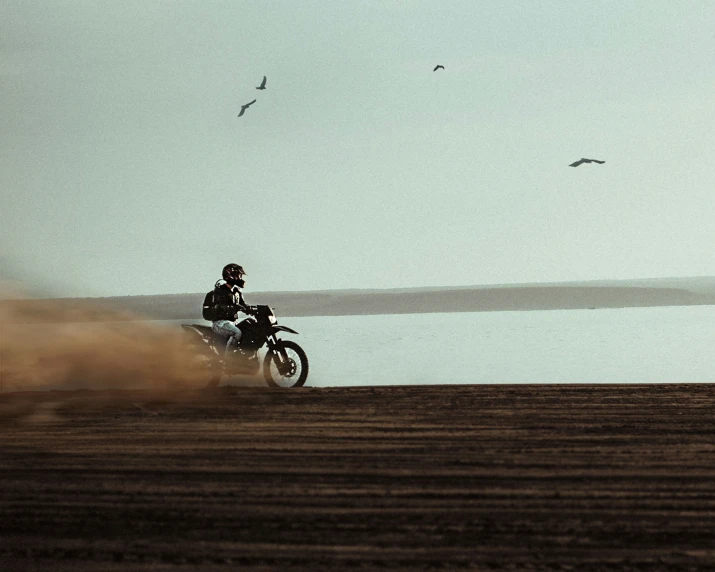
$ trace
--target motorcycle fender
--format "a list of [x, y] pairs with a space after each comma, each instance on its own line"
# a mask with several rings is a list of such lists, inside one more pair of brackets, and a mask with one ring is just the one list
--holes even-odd
[[189, 325], [182, 324], [181, 326], [186, 332], [190, 332], [195, 335], [205, 343], [208, 343], [208, 341], [203, 333], [199, 330]]
[[285, 326], [278, 325], [273, 327], [274, 331], [284, 331], [295, 334], [298, 334], [298, 332], [290, 328]]

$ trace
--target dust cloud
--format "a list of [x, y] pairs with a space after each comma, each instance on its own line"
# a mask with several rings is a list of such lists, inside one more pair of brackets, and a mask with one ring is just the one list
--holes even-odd
[[126, 314], [84, 301], [79, 305], [66, 300], [28, 299], [17, 286], [3, 283], [0, 288], [0, 391], [7, 392], [35, 390], [118, 389], [139, 389], [167, 391], [199, 387], [206, 382], [201, 372], [191, 367], [191, 353], [187, 351], [185, 334], [178, 327], [174, 330], [147, 322], [142, 316]]

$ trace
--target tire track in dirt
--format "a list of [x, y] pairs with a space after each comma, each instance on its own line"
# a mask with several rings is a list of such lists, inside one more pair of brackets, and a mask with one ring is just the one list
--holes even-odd
[[557, 385], [430, 386], [272, 390], [227, 387], [214, 394], [191, 393], [166, 395], [144, 392], [44, 392], [0, 395], [0, 411], [25, 412], [0, 418], [0, 564], [9, 569], [124, 570], [201, 569], [362, 569], [599, 570], [607, 569], [708, 570], [715, 568], [715, 423], [712, 418], [715, 386], [698, 384], [657, 386]]

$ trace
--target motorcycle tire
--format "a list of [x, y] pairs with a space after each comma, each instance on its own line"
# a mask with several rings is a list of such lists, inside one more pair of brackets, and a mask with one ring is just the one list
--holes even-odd
[[204, 387], [209, 388], [214, 388], [218, 386], [222, 376], [221, 370], [216, 358], [201, 346], [196, 344], [191, 347], [192, 353], [191, 366], [193, 371], [191, 373], [192, 378], [201, 383], [206, 382]]
[[[274, 350], [270, 351], [266, 354], [263, 366], [263, 372], [265, 380], [269, 386], [286, 388], [295, 387], [302, 387], [305, 383], [307, 379], [309, 370], [309, 365], [307, 356], [305, 352], [297, 343], [290, 341], [281, 341]], [[288, 359], [281, 372], [280, 360], [277, 352], [282, 352]]]

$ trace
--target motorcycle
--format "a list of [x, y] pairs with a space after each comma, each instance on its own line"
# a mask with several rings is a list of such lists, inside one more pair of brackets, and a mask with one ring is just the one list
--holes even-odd
[[[192, 362], [200, 374], [206, 377], [209, 387], [217, 387], [223, 375], [239, 375], [254, 376], [262, 369], [264, 379], [270, 387], [300, 387], [305, 384], [309, 370], [308, 358], [304, 350], [295, 342], [278, 338], [278, 332], [299, 333], [288, 327], [279, 325], [272, 308], [265, 305], [257, 305], [248, 309], [253, 316], [245, 319], [237, 324], [243, 333], [238, 347], [224, 356], [227, 338], [213, 332], [212, 327], [195, 324], [181, 324], [188, 336], [189, 351], [192, 352]], [[262, 364], [259, 351], [265, 344], [266, 350]]]

